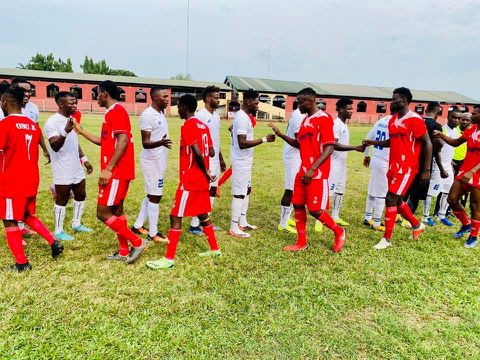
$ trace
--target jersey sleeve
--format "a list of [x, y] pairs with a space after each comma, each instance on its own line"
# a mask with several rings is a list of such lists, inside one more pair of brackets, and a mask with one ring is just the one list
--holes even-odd
[[140, 118], [140, 129], [143, 131], [150, 131], [150, 133], [153, 129], [151, 118], [147, 112], [146, 114], [145, 110], [141, 115]]
[[410, 124], [411, 125], [411, 129], [415, 138], [419, 138], [426, 134], [427, 133], [427, 129], [425, 123], [422, 119], [418, 118], [412, 118], [412, 120]]
[[197, 129], [198, 129], [196, 125], [192, 122], [188, 121], [182, 127], [181, 132], [181, 136], [184, 142], [187, 146], [191, 146], [198, 142]]
[[208, 141], [208, 146], [209, 148], [213, 148], [214, 147], [213, 140], [212, 140], [210, 131], [207, 126], [207, 132], [206, 130]]
[[247, 135], [249, 126], [251, 123], [251, 122], [249, 118], [244, 116], [242, 116], [238, 118], [237, 123], [237, 135]]
[[341, 126], [338, 121], [334, 121], [333, 126], [333, 134], [335, 139], [339, 139], [341, 135]]
[[324, 116], [326, 117], [320, 117], [317, 121], [322, 140], [322, 144], [325, 145], [333, 144], [335, 143], [333, 119], [329, 116]]
[[44, 128], [44, 132], [47, 138], [48, 139], [49, 139], [55, 136], [59, 136], [60, 134], [60, 133], [59, 129], [54, 126], [54, 122], [49, 119], [45, 124]]
[[473, 131], [474, 127], [475, 126], [470, 126], [469, 128], [465, 129], [463, 133], [462, 132], [461, 136], [464, 140], [468, 140], [468, 139], [471, 135]]
[[130, 120], [128, 114], [125, 110], [121, 111], [122, 110], [113, 110], [109, 115], [110, 124], [112, 129], [113, 134], [115, 135], [123, 133], [125, 134], [129, 134], [131, 130], [130, 124]]

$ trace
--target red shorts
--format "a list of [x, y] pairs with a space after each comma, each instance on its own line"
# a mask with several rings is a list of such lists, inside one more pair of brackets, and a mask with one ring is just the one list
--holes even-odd
[[329, 207], [329, 190], [328, 179], [314, 179], [307, 185], [303, 184], [301, 179], [298, 174], [295, 179], [292, 201], [293, 205], [307, 205], [308, 210], [314, 212], [322, 210], [327, 210]]
[[126, 197], [128, 192], [130, 180], [120, 179], [115, 179], [111, 178], [107, 185], [103, 186], [99, 186], [97, 204], [104, 206], [114, 206], [120, 204]]
[[8, 198], [0, 197], [0, 215], [1, 219], [6, 220], [13, 220], [20, 221], [24, 220], [26, 214], [35, 214], [36, 206], [36, 197], [22, 198]]
[[416, 176], [416, 173], [412, 173], [410, 172], [406, 174], [401, 174], [391, 171], [387, 172], [388, 186], [388, 190], [389, 192], [397, 195], [404, 196], [409, 189]]
[[455, 178], [455, 180], [460, 181], [463, 186], [463, 187], [466, 191], [470, 191], [471, 187], [480, 188], [480, 171], [478, 171], [475, 173], [473, 175], [468, 184], [465, 183], [461, 181], [463, 174], [466, 171], [460, 171]]
[[177, 217], [193, 216], [197, 216], [203, 214], [207, 214], [211, 211], [210, 194], [209, 190], [192, 191], [184, 190], [182, 185], [179, 186], [176, 192], [174, 205], [171, 211], [171, 215]]

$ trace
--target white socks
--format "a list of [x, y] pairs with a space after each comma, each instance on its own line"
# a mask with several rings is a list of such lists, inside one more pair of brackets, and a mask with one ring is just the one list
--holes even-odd
[[425, 200], [422, 200], [423, 214], [423, 220], [427, 220], [430, 215], [430, 211], [432, 199], [432, 196], [428, 195], [427, 196]]
[[147, 210], [149, 201], [148, 197], [145, 197], [142, 202], [141, 205], [140, 211], [136, 220], [134, 224], [134, 227], [137, 229], [143, 227], [145, 221], [148, 215], [148, 214]]
[[449, 195], [445, 193], [442, 193], [440, 194], [439, 203], [438, 217], [443, 220], [446, 216], [446, 213], [449, 205], [448, 204], [447, 200], [448, 196]]
[[239, 223], [239, 219], [242, 211], [242, 207], [244, 200], [245, 199], [237, 198], [233, 197], [232, 201], [231, 210], [231, 223], [230, 230], [238, 232], [239, 230], [239, 226], [238, 228]]
[[377, 227], [381, 225], [381, 221], [383, 212], [385, 207], [385, 198], [377, 197], [374, 198], [373, 218], [374, 226]]
[[158, 228], [159, 208], [159, 204], [148, 201], [147, 207], [147, 211], [149, 223], [149, 236], [152, 237], [156, 236], [158, 232]]
[[375, 201], [375, 197], [374, 197], [369, 194], [367, 194], [366, 204], [365, 209], [365, 220], [369, 221], [372, 219]]
[[248, 223], [246, 217], [249, 204], [249, 195], [246, 195], [244, 199], [243, 200], [241, 211], [239, 225], [243, 227], [244, 227], [249, 224]]
[[289, 218], [290, 218], [293, 207], [291, 203], [289, 206], [284, 206], [282, 205], [280, 206], [281, 210], [281, 216], [279, 226], [283, 228], [285, 228], [287, 224]]
[[54, 206], [55, 224], [55, 233], [57, 234], [63, 232], [63, 226], [65, 217], [66, 207], [67, 206], [60, 206], [55, 204]]
[[343, 194], [334, 193], [332, 199], [333, 204], [332, 211], [332, 218], [335, 220], [339, 219], [339, 213], [342, 203]]
[[72, 227], [77, 227], [81, 225], [81, 219], [83, 214], [85, 203], [85, 201], [75, 201], [74, 199], [73, 206], [73, 212]]

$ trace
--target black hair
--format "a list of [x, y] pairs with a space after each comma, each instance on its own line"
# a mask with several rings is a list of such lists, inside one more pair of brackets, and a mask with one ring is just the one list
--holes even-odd
[[3, 82], [1, 83], [0, 84], [0, 97], [10, 86], [10, 84]]
[[474, 110], [475, 108], [478, 109], [480, 108], [480, 104], [477, 104], [473, 105]]
[[166, 90], [166, 88], [162, 87], [152, 87], [150, 90], [150, 97], [153, 99], [154, 94], [158, 91], [162, 90]]
[[55, 101], [58, 105], [59, 100], [64, 98], [71, 97], [75, 98], [75, 95], [72, 93], [68, 91], [60, 91], [62, 92], [58, 92], [55, 96]]
[[393, 92], [393, 94], [397, 94], [405, 98], [406, 99], [408, 104], [410, 104], [413, 99], [413, 96], [411, 92], [408, 88], [404, 87], [399, 87], [401, 88], [396, 88]]
[[317, 95], [316, 93], [312, 88], [308, 87], [299, 91], [298, 95], [311, 96], [315, 97], [315, 99]]
[[184, 94], [184, 95], [180, 97], [178, 101], [178, 105], [185, 105], [190, 112], [195, 112], [197, 108], [197, 101], [195, 97], [193, 95], [189, 94]]
[[13, 86], [17, 85], [21, 83], [29, 83], [25, 78], [21, 77], [16, 77], [12, 79], [11, 84]]
[[353, 100], [348, 98], [340, 98], [336, 103], [336, 107], [337, 111], [342, 108], [344, 108], [348, 105], [353, 105]]
[[259, 97], [259, 93], [253, 89], [249, 89], [243, 93], [243, 100], [254, 100]]
[[435, 101], [431, 102], [429, 102], [426, 109], [426, 112], [431, 112], [435, 110], [436, 108], [440, 108], [441, 106], [439, 102]]
[[210, 85], [212, 86], [207, 86], [204, 90], [202, 95], [203, 99], [203, 101], [206, 101], [207, 98], [210, 94], [215, 93], [220, 91], [220, 88], [214, 85]]
[[450, 117], [452, 113], [458, 112], [456, 113], [462, 113], [462, 112], [461, 110], [457, 108], [456, 110], [455, 108], [451, 110], [448, 112], [448, 117]]
[[14, 99], [16, 103], [18, 108], [21, 108], [23, 105], [23, 101], [25, 96], [26, 90], [23, 88], [19, 86], [9, 86], [5, 91], [3, 95], [6, 96], [12, 96]]
[[98, 84], [99, 91], [105, 91], [112, 98], [116, 100], [118, 100], [119, 94], [119, 89], [116, 83], [110, 80], [107, 80], [102, 82]]

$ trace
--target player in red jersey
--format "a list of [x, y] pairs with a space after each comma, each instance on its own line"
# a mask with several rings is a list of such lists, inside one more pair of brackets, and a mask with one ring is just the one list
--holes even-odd
[[22, 242], [22, 234], [17, 222], [22, 221], [47, 240], [52, 249], [52, 258], [57, 258], [63, 251], [63, 245], [59, 243], [40, 220], [35, 216], [36, 200], [39, 182], [39, 171], [38, 164], [40, 139], [42, 135], [39, 126], [30, 119], [22, 114], [22, 105], [26, 90], [20, 87], [10, 87], [3, 95], [1, 101], [1, 107], [4, 113], [9, 115], [0, 122], [0, 216], [4, 223], [7, 243], [17, 263], [9, 268], [20, 272], [32, 269], [25, 254]]
[[[472, 125], [464, 131], [460, 137], [455, 139], [448, 137], [440, 131], [435, 131], [434, 135], [442, 139], [448, 144], [454, 147], [457, 147], [466, 142], [467, 144], [467, 153], [448, 195], [448, 201], [453, 213], [460, 221], [462, 225], [459, 231], [453, 235], [456, 238], [462, 238], [466, 233], [470, 232], [470, 236], [463, 245], [468, 248], [474, 248], [479, 244], [477, 239], [480, 227], [480, 130], [479, 126], [480, 120], [480, 115], [476, 115], [472, 117]], [[461, 203], [461, 199], [466, 193], [470, 193], [472, 205], [471, 221], [469, 220], [464, 208]]]
[[[129, 229], [123, 206], [130, 183], [135, 177], [134, 149], [129, 116], [125, 109], [117, 101], [119, 92], [118, 87], [114, 82], [108, 80], [98, 84], [98, 104], [106, 109], [105, 118], [102, 125], [101, 136], [96, 136], [87, 132], [76, 123], [75, 128], [78, 134], [95, 144], [101, 146], [101, 172], [98, 183], [99, 189], [97, 204], [97, 218], [117, 234], [120, 247], [118, 252], [107, 256], [107, 260], [118, 260], [132, 263], [140, 257], [148, 242], [140, 238]], [[133, 248], [128, 248], [130, 243]]]
[[391, 244], [391, 238], [395, 224], [397, 212], [412, 225], [412, 236], [416, 241], [424, 230], [425, 225], [419, 222], [403, 199], [419, 170], [419, 160], [421, 151], [424, 162], [421, 175], [421, 182], [429, 182], [432, 156], [432, 147], [423, 118], [415, 112], [409, 110], [409, 105], [413, 98], [409, 89], [402, 87], [394, 90], [391, 105], [391, 110], [394, 114], [389, 121], [388, 129], [390, 138], [384, 141], [364, 140], [364, 145], [390, 147], [389, 168], [387, 175], [388, 183], [388, 191], [386, 197], [385, 230], [384, 236], [374, 248], [378, 250], [388, 248]]
[[269, 124], [276, 134], [290, 145], [300, 150], [301, 164], [300, 169], [295, 179], [292, 201], [295, 212], [295, 218], [298, 237], [296, 244], [284, 247], [284, 251], [298, 251], [307, 249], [306, 224], [307, 218], [305, 204], [310, 214], [334, 232], [335, 236], [333, 251], [338, 253], [345, 244], [345, 230], [337, 224], [327, 212], [329, 205], [329, 189], [328, 180], [330, 173], [330, 157], [334, 149], [335, 141], [333, 131], [333, 120], [330, 115], [317, 108], [316, 101], [316, 92], [310, 88], [305, 88], [299, 92], [297, 97], [298, 107], [302, 113], [308, 115], [302, 122], [296, 138], [291, 138], [280, 132], [273, 124]]
[[203, 231], [207, 238], [211, 250], [199, 254], [202, 256], [220, 256], [221, 254], [217, 243], [213, 225], [208, 215], [211, 210], [210, 194], [209, 190], [211, 182], [215, 181], [215, 177], [210, 175], [209, 166], [209, 157], [214, 157], [214, 149], [209, 129], [205, 124], [195, 117], [195, 113], [197, 106], [197, 101], [194, 96], [187, 94], [179, 98], [178, 107], [178, 113], [185, 121], [181, 129], [180, 152], [180, 170], [179, 175], [180, 181], [176, 193], [174, 205], [170, 214], [171, 225], [168, 235], [169, 242], [164, 258], [154, 261], [148, 261], [147, 266], [153, 269], [162, 269], [173, 268], [176, 249], [182, 232], [182, 217], [187, 216], [197, 216], [200, 221]]

